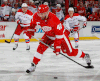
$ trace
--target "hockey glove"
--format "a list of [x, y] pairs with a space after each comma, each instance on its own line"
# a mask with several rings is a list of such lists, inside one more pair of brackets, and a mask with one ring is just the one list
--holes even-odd
[[20, 25], [21, 21], [19, 19], [16, 21], [18, 25], [19, 23]]
[[75, 31], [72, 29], [70, 29], [70, 33], [73, 33]]
[[86, 21], [83, 25], [83, 28], [85, 28], [87, 24]]

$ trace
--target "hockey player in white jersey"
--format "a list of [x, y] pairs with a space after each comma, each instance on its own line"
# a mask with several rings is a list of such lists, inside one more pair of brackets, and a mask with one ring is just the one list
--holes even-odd
[[61, 6], [62, 5], [58, 4], [55, 6], [57, 7], [56, 11], [56, 15], [62, 23], [63, 20], [64, 18], [63, 10], [62, 12]]
[[27, 45], [26, 50], [30, 50], [30, 44], [29, 46], [30, 40], [30, 38], [27, 34], [27, 30], [29, 29], [31, 20], [33, 16], [33, 14], [30, 10], [26, 9], [28, 8], [28, 5], [25, 3], [22, 4], [22, 9], [19, 9], [16, 14], [15, 17], [16, 20], [18, 25], [17, 24], [17, 28], [14, 34], [15, 46], [13, 48], [14, 51], [18, 46], [19, 37], [22, 32], [23, 32], [23, 36]]
[[73, 36], [74, 36], [75, 44], [75, 48], [78, 48], [79, 44], [78, 46], [79, 38], [79, 31], [78, 30], [80, 29], [80, 25], [79, 21], [83, 21], [83, 28], [85, 28], [87, 24], [86, 23], [87, 19], [83, 16], [81, 16], [77, 13], [74, 13], [74, 9], [71, 7], [68, 9], [69, 15], [68, 14], [65, 18], [64, 24], [65, 22], [65, 30], [68, 34], [73, 33], [74, 33]]

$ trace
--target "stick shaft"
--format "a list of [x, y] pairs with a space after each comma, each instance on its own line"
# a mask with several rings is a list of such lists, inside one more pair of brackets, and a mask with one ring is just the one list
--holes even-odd
[[[67, 56], [60, 52], [60, 54], [72, 61], [81, 66], [85, 68], [87, 67], [79, 63]], [[42, 43], [43, 44], [49, 47], [54, 50], [54, 48], [53, 48], [42, 41], [37, 38], [34, 39], [36, 39]]]

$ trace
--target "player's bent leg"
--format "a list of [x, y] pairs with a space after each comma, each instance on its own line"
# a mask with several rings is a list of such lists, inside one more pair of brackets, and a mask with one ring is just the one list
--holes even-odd
[[78, 48], [79, 44], [79, 33], [77, 31], [74, 35], [75, 47], [76, 48]]
[[33, 60], [33, 64], [35, 65], [31, 65], [31, 67], [25, 71], [28, 73], [35, 71], [36, 66], [41, 59], [43, 55], [43, 54], [48, 47], [44, 45], [41, 43], [40, 43], [37, 49], [37, 51], [34, 55]]
[[26, 45], [26, 50], [30, 50], [30, 39], [24, 32], [23, 36], [25, 40], [27, 47]]
[[[35, 68], [37, 64], [38, 64], [42, 57], [44, 52], [47, 50], [48, 46], [46, 46], [40, 42], [39, 47], [38, 45], [37, 51], [34, 55], [33, 60], [33, 64], [34, 62], [35, 66], [32, 66], [25, 72], [29, 73], [35, 71]], [[53, 44], [54, 41], [51, 40], [44, 35], [41, 40], [45, 43], [49, 45]], [[30, 68], [31, 68], [31, 69], [30, 70]]]
[[14, 44], [13, 50], [16, 50], [17, 46], [18, 48], [19, 37], [22, 31], [21, 27], [22, 26], [18, 25], [14, 35], [15, 46]]
[[71, 44], [69, 38], [67, 34], [65, 32], [64, 36], [64, 40], [62, 41], [61, 48], [63, 52], [64, 53], [65, 53], [69, 56], [74, 56], [80, 58], [84, 58], [85, 59], [87, 64], [90, 65], [91, 65], [91, 60], [89, 54], [86, 54], [82, 51], [78, 49], [74, 49]]

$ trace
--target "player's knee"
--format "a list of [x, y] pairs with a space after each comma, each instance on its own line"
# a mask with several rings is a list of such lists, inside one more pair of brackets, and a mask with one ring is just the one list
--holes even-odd
[[15, 34], [14, 35], [14, 39], [19, 39], [19, 35]]

